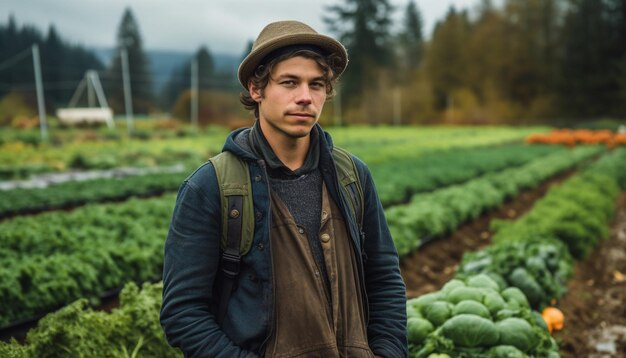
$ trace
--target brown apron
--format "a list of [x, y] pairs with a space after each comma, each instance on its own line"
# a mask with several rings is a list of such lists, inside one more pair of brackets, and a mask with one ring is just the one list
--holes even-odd
[[325, 284], [311, 250], [307, 235], [303, 228], [298, 226], [284, 203], [275, 193], [271, 193], [272, 226], [271, 237], [275, 297], [273, 330], [265, 353], [267, 357], [374, 357], [368, 345], [364, 309], [358, 275], [358, 266], [343, 217], [339, 209], [330, 197], [324, 183], [322, 190], [322, 208], [319, 238], [321, 242], [330, 286], [330, 290]]

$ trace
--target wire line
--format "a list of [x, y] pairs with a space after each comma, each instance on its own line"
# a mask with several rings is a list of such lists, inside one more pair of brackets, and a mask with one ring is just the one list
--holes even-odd
[[17, 62], [22, 59], [29, 55], [31, 51], [31, 48], [27, 48], [13, 57], [6, 60], [2, 63], [0, 63], [0, 71], [10, 67]]

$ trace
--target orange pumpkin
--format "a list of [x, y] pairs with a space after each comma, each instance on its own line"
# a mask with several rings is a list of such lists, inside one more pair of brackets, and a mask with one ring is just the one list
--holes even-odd
[[542, 317], [546, 323], [550, 332], [554, 330], [558, 331], [562, 329], [564, 325], [564, 315], [561, 310], [555, 307], [546, 307], [542, 312]]

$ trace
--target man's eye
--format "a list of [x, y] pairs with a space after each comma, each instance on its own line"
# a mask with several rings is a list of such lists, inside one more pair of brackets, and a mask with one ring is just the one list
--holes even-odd
[[295, 85], [295, 81], [291, 80], [285, 80], [280, 83], [287, 86], [291, 86]]
[[325, 87], [325, 84], [321, 82], [312, 82], [310, 86], [317, 89], [320, 89]]

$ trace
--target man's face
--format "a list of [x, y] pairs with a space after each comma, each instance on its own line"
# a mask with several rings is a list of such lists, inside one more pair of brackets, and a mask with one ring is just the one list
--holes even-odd
[[260, 90], [252, 85], [250, 87], [250, 93], [253, 99], [259, 103], [259, 117], [261, 128], [268, 141], [293, 141], [308, 136], [312, 128], [320, 117], [326, 98], [326, 89], [323, 71], [315, 61], [301, 56], [296, 56], [278, 63], [274, 67], [270, 75], [270, 79], [262, 94]]

